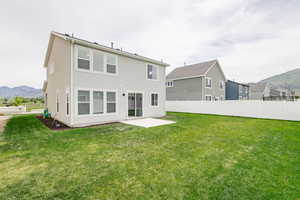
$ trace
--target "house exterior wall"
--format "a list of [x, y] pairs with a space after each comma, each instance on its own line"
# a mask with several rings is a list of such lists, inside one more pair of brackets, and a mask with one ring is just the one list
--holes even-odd
[[263, 98], [263, 92], [254, 92], [250, 91], [250, 99], [253, 100], [262, 100]]
[[[70, 71], [70, 58], [71, 54], [70, 43], [65, 40], [61, 39], [62, 38], [55, 37], [53, 43], [51, 54], [49, 58], [49, 63], [47, 67], [47, 87], [45, 91], [45, 96], [47, 93], [47, 107], [49, 111], [54, 118], [67, 124], [69, 124], [70, 120], [70, 116], [67, 116], [66, 92], [70, 87], [70, 80], [71, 76]], [[56, 98], [58, 97], [59, 108], [59, 112], [57, 112], [56, 107]]]
[[180, 100], [202, 100], [202, 91], [203, 85], [202, 77], [197, 77], [199, 78], [194, 78], [175, 80], [173, 82], [173, 87], [167, 87], [166, 90], [167, 96], [167, 100], [171, 101]]
[[[72, 68], [73, 80], [72, 91], [74, 102], [71, 109], [73, 114], [72, 119], [71, 126], [83, 126], [111, 122], [128, 119], [128, 92], [138, 92], [143, 93], [143, 117], [161, 117], [165, 115], [165, 101], [166, 97], [165, 84], [165, 67], [163, 66], [156, 65], [158, 70], [158, 80], [151, 80], [147, 79], [147, 62], [134, 59], [119, 55], [117, 55], [118, 66], [116, 75], [102, 73], [86, 72], [77, 70], [76, 65], [76, 56], [74, 56], [74, 64]], [[102, 114], [97, 116], [92, 114], [81, 116], [77, 114], [77, 93], [79, 89], [106, 91], [116, 91], [117, 104], [117, 112], [115, 113]], [[151, 106], [151, 93], [158, 93], [158, 106]]]
[[226, 100], [245, 100], [249, 99], [249, 87], [245, 85], [237, 83], [238, 82], [228, 81], [226, 83]]
[[224, 99], [229, 100], [238, 100], [239, 98], [239, 86], [238, 84], [231, 81], [227, 81], [226, 84], [226, 98]]
[[[219, 66], [216, 66], [219, 64], [216, 64], [207, 72], [206, 77], [211, 78], [212, 83], [212, 87], [210, 88], [204, 87], [204, 98], [205, 100], [205, 95], [211, 95], [214, 100], [215, 98], [222, 99], [220, 98], [225, 99], [225, 81], [226, 81], [221, 71]], [[220, 81], [223, 81], [224, 85], [223, 89], [220, 88]]]
[[249, 98], [249, 86], [244, 85], [240, 84], [238, 84], [239, 88], [238, 97], [239, 100], [248, 100]]

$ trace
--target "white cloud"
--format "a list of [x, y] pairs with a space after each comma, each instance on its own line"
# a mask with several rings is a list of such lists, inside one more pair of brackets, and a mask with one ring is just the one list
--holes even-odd
[[0, 46], [0, 85], [14, 86], [24, 84], [40, 87], [45, 77], [45, 71], [42, 67], [50, 30], [72, 33], [79, 37], [107, 45], [114, 41], [116, 47], [121, 47], [126, 50], [160, 60], [162, 58], [171, 65], [168, 71], [180, 66], [185, 62], [190, 63], [202, 62], [210, 59], [219, 58], [224, 71], [228, 78], [244, 82], [257, 81], [268, 76], [286, 71], [300, 66], [298, 59], [300, 32], [298, 25], [300, 1], [294, 0], [287, 1], [229, 0], [224, 1], [212, 0], [195, 0], [183, 1], [179, 0], [123, 1], [119, 0], [105, 1], [35, 1], [31, 0], [23, 1], [14, 0], [4, 2], [0, 9], [3, 17], [0, 18], [1, 31]]

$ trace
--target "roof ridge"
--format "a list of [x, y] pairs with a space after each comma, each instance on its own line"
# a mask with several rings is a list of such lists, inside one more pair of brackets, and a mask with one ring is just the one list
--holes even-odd
[[214, 60], [210, 60], [198, 63], [196, 63], [188, 65], [177, 67], [175, 69], [187, 67], [195, 65], [207, 63], [212, 62], [216, 62], [219, 60], [215, 59]]

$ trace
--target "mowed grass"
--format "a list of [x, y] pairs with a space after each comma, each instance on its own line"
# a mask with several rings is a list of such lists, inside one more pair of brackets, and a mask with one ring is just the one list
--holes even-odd
[[293, 122], [195, 114], [179, 113], [168, 113], [167, 119], [173, 120], [178, 123], [149, 129], [120, 124], [103, 125], [98, 127], [77, 129], [56, 132], [49, 130], [44, 126], [33, 116], [18, 116], [11, 119], [0, 139], [0, 199], [134, 199], [281, 199], [300, 200], [300, 122]]

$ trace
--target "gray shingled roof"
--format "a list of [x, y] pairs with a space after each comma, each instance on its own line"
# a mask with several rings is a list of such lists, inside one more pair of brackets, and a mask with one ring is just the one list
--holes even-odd
[[180, 67], [179, 67], [175, 69], [167, 75], [166, 79], [175, 79], [184, 78], [199, 77], [205, 75], [209, 68], [217, 62], [217, 60], [211, 60], [213, 61], [209, 61], [201, 63], [191, 65]]

